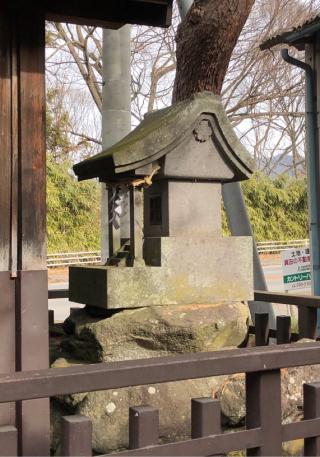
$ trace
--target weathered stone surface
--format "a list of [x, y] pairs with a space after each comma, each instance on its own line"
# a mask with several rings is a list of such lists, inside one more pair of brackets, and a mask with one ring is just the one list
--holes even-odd
[[[252, 237], [237, 237], [223, 238], [221, 232], [221, 187], [223, 183], [246, 179], [252, 174], [244, 157], [249, 158], [225, 114], [220, 98], [209, 93], [201, 93], [171, 107], [151, 114], [132, 132], [124, 139], [107, 150], [76, 165], [74, 169], [80, 179], [98, 178], [112, 190], [112, 209], [109, 213], [110, 223], [115, 221], [119, 187], [129, 186], [131, 194], [130, 224], [135, 229], [130, 231], [130, 250], [126, 257], [126, 267], [121, 263], [125, 247], [110, 241], [110, 257], [105, 265], [93, 267], [75, 266], [70, 268], [69, 287], [69, 296], [72, 301], [92, 306], [114, 309], [162, 305], [205, 304], [220, 301], [247, 301], [253, 299]], [[156, 246], [153, 238], [158, 237]], [[143, 187], [150, 189], [142, 192]]]
[[[84, 362], [113, 361], [154, 357], [162, 355], [215, 350], [239, 345], [246, 336], [249, 315], [248, 306], [241, 303], [220, 303], [213, 305], [200, 305], [151, 307], [131, 310], [123, 310], [105, 319], [90, 317], [83, 309], [74, 312], [65, 326], [68, 332], [61, 344], [61, 353], [67, 356], [68, 360], [60, 358], [54, 362], [53, 367], [66, 367], [80, 361]], [[226, 380], [226, 376], [208, 379], [192, 380], [155, 385], [140, 386], [131, 388], [62, 396], [55, 398], [52, 404], [52, 444], [55, 450], [59, 449], [59, 427], [61, 414], [81, 414], [89, 416], [93, 423], [93, 449], [99, 453], [104, 453], [126, 447], [128, 443], [128, 410], [130, 406], [149, 404], [160, 410], [160, 439], [164, 441], [187, 438], [190, 434], [190, 402], [193, 397], [214, 396]]]
[[161, 242], [161, 267], [146, 266], [144, 267], [82, 266], [71, 267], [69, 279], [69, 296], [71, 301], [82, 303], [89, 305], [111, 309], [122, 308], [129, 308], [154, 305], [199, 304], [215, 303], [219, 301], [240, 301], [253, 299], [252, 237], [236, 237], [224, 238], [216, 237], [206, 238], [162, 237]]
[[162, 355], [216, 350], [224, 347], [237, 346], [242, 342], [246, 335], [249, 316], [248, 305], [241, 303], [219, 303], [212, 305], [194, 305], [160, 306], [121, 311], [106, 319], [89, 317], [83, 309], [76, 312], [68, 319], [69, 332], [72, 327], [74, 334], [64, 340], [61, 345], [64, 353], [69, 353], [69, 357], [91, 362], [106, 361], [112, 361], [153, 357]]
[[[226, 160], [237, 168], [237, 180], [249, 178], [251, 171], [252, 160], [235, 133], [222, 105], [220, 97], [208, 92], [196, 93], [188, 99], [164, 109], [156, 111], [150, 114], [128, 135], [110, 148], [98, 154], [75, 165], [74, 170], [79, 179], [85, 179], [104, 176], [107, 172], [112, 177], [126, 171], [130, 171], [149, 164], [162, 157], [172, 150], [173, 146], [183, 142], [189, 131], [193, 131], [195, 122], [204, 113], [208, 118], [208, 114], [212, 114], [216, 122], [218, 131], [215, 135], [219, 140], [220, 147]], [[197, 134], [199, 143], [205, 139], [198, 129]]]
[[[160, 410], [160, 440], [164, 442], [185, 439], [190, 436], [190, 402], [193, 397], [211, 396], [213, 391], [217, 389], [223, 379], [216, 379], [192, 380], [175, 383], [142, 386], [126, 389], [88, 393], [84, 399], [80, 399], [75, 408], [77, 414], [82, 414], [91, 418], [93, 425], [93, 448], [95, 452], [104, 453], [125, 448], [128, 444], [128, 410], [129, 406], [150, 405]], [[77, 400], [72, 400], [70, 395], [68, 400], [75, 404]]]
[[216, 393], [216, 395], [220, 400], [222, 419], [223, 424], [231, 427], [236, 426], [243, 425], [245, 420], [246, 411], [245, 404], [245, 398], [244, 375], [239, 374], [228, 378], [227, 380]]
[[[151, 385], [105, 391], [76, 394], [56, 397], [52, 402], [51, 407], [52, 411], [51, 416], [52, 425], [51, 430], [51, 441], [55, 454], [59, 454], [60, 444], [60, 433], [61, 415], [80, 414], [91, 418], [93, 425], [93, 440], [92, 445], [95, 452], [104, 453], [128, 447], [128, 412], [130, 406], [150, 405], [160, 410], [160, 432], [159, 436], [161, 442], [181, 440], [190, 437], [190, 410], [192, 398], [212, 396], [226, 380], [226, 376], [208, 379], [190, 380], [173, 383]], [[74, 364], [64, 359], [58, 359], [52, 367], [66, 367]]]

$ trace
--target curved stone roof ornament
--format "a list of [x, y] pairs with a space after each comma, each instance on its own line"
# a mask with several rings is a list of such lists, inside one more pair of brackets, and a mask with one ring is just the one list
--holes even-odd
[[[120, 181], [130, 177], [146, 175], [153, 171], [151, 164], [158, 166], [162, 163], [162, 173], [169, 174], [163, 158], [170, 155], [170, 174], [175, 173], [172, 169], [173, 158], [171, 153], [186, 143], [186, 139], [193, 134], [197, 142], [205, 144], [210, 138], [214, 146], [219, 152], [221, 159], [233, 172], [233, 176], [220, 176], [210, 167], [216, 167], [218, 163], [213, 163], [209, 156], [205, 165], [206, 173], [193, 167], [186, 167], [186, 161], [194, 163], [195, 158], [192, 154], [179, 160], [175, 168], [179, 175], [179, 169], [184, 161], [185, 178], [211, 179], [225, 181], [239, 181], [247, 178], [251, 175], [249, 155], [237, 137], [228, 119], [219, 97], [207, 92], [197, 94], [186, 100], [164, 109], [153, 112], [147, 116], [136, 129], [119, 142], [110, 148], [74, 166], [75, 173], [80, 180], [98, 177], [100, 181], [107, 182]], [[196, 149], [193, 154], [197, 155]]]

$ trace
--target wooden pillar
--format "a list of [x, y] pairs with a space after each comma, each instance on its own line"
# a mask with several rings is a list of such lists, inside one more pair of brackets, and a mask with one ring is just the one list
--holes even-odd
[[[1, 292], [0, 303], [0, 374], [15, 372], [15, 281], [11, 279], [10, 267], [11, 245], [11, 164], [12, 157], [11, 139], [11, 121], [12, 117], [11, 102], [11, 78], [12, 68], [11, 51], [12, 45], [11, 28], [11, 24], [6, 15], [0, 11], [0, 143], [1, 147], [0, 152], [0, 219], [1, 223], [0, 234], [0, 288]], [[0, 426], [15, 425], [15, 404], [8, 405], [0, 405]]]
[[280, 370], [271, 370], [263, 372], [254, 372], [246, 374], [246, 427], [249, 429], [261, 427], [263, 436], [263, 442], [260, 448], [247, 449], [247, 456], [277, 456], [281, 455], [282, 447], [281, 424], [281, 377]]
[[[48, 319], [46, 253], [46, 210], [45, 111], [45, 23], [44, 14], [38, 4], [30, 4], [26, 10], [0, 11], [0, 128], [1, 140], [0, 211], [1, 229], [0, 233], [1, 269], [0, 280], [7, 293], [0, 306], [1, 348], [0, 368], [2, 372], [48, 368]], [[49, 455], [49, 399], [31, 401], [17, 404], [16, 413], [19, 441], [19, 453], [25, 455]], [[0, 411], [0, 421], [9, 420], [9, 426], [15, 418], [11, 408], [4, 412]]]

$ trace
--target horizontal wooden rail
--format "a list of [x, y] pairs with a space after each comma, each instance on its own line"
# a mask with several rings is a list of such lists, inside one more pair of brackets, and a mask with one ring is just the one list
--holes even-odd
[[[120, 452], [115, 455], [138, 455], [167, 456], [171, 455], [198, 456], [226, 453], [233, 451], [257, 447], [261, 445], [262, 439], [262, 432], [260, 428], [232, 433], [228, 433], [204, 437], [199, 439], [187, 440], [179, 442], [171, 443], [164, 445], [150, 446], [144, 449], [143, 448]], [[291, 441], [298, 439], [319, 436], [320, 418], [309, 420], [282, 425], [282, 442]]]
[[178, 356], [162, 357], [138, 360], [75, 366], [64, 368], [19, 372], [0, 377], [0, 403], [48, 397], [59, 395], [151, 384], [247, 372], [266, 371], [280, 368], [320, 364], [320, 343], [302, 343], [298, 345], [283, 345], [219, 351], [215, 352], [188, 354]]
[[[261, 428], [249, 430], [210, 436], [201, 438], [177, 442], [162, 445], [152, 446], [117, 453], [116, 455], [157, 456], [205, 456], [222, 454], [237, 450], [248, 449], [258, 447], [262, 444], [262, 437]], [[108, 457], [106, 455], [99, 457]]]
[[282, 442], [292, 441], [297, 439], [314, 437], [319, 435], [320, 425], [320, 417], [315, 419], [305, 420], [298, 422], [286, 424], [282, 424]]
[[[292, 295], [294, 294], [281, 293], [264, 291], [256, 290], [254, 293], [254, 301], [269, 301], [275, 303], [294, 305], [303, 307], [307, 307], [320, 308], [320, 296]], [[48, 298], [51, 299], [64, 298], [68, 298], [69, 290], [64, 288], [60, 289], [50, 290], [48, 292]]]
[[254, 301], [267, 301], [271, 302], [276, 303], [291, 305], [295, 305], [301, 307], [305, 307], [320, 308], [320, 296], [300, 295], [296, 295], [284, 293], [270, 292], [266, 291], [254, 290]]
[[48, 299], [57, 299], [68, 298], [69, 296], [69, 290], [67, 289], [50, 289], [52, 290], [48, 290]]

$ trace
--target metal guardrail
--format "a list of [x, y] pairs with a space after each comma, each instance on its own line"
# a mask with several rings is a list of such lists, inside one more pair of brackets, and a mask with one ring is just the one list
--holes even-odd
[[61, 267], [66, 267], [71, 265], [82, 264], [96, 264], [101, 262], [101, 255], [100, 251], [89, 251], [87, 252], [83, 251], [81, 252], [73, 252], [61, 253], [49, 254], [47, 257], [47, 264], [48, 268]]
[[[82, 251], [80, 252], [56, 253], [47, 255], [47, 264], [48, 268], [61, 267], [66, 267], [71, 265], [80, 264], [96, 264], [101, 262], [101, 255], [100, 251]], [[309, 246], [309, 239], [302, 239], [300, 240], [276, 241], [269, 241], [257, 242], [257, 246], [259, 254], [266, 253], [278, 253], [286, 249], [293, 248], [300, 248], [304, 247]]]
[[257, 247], [259, 254], [266, 253], [278, 253], [284, 250], [292, 248], [299, 248], [308, 247], [309, 245], [309, 239], [302, 239], [298, 240], [278, 241], [269, 241], [257, 242]]

